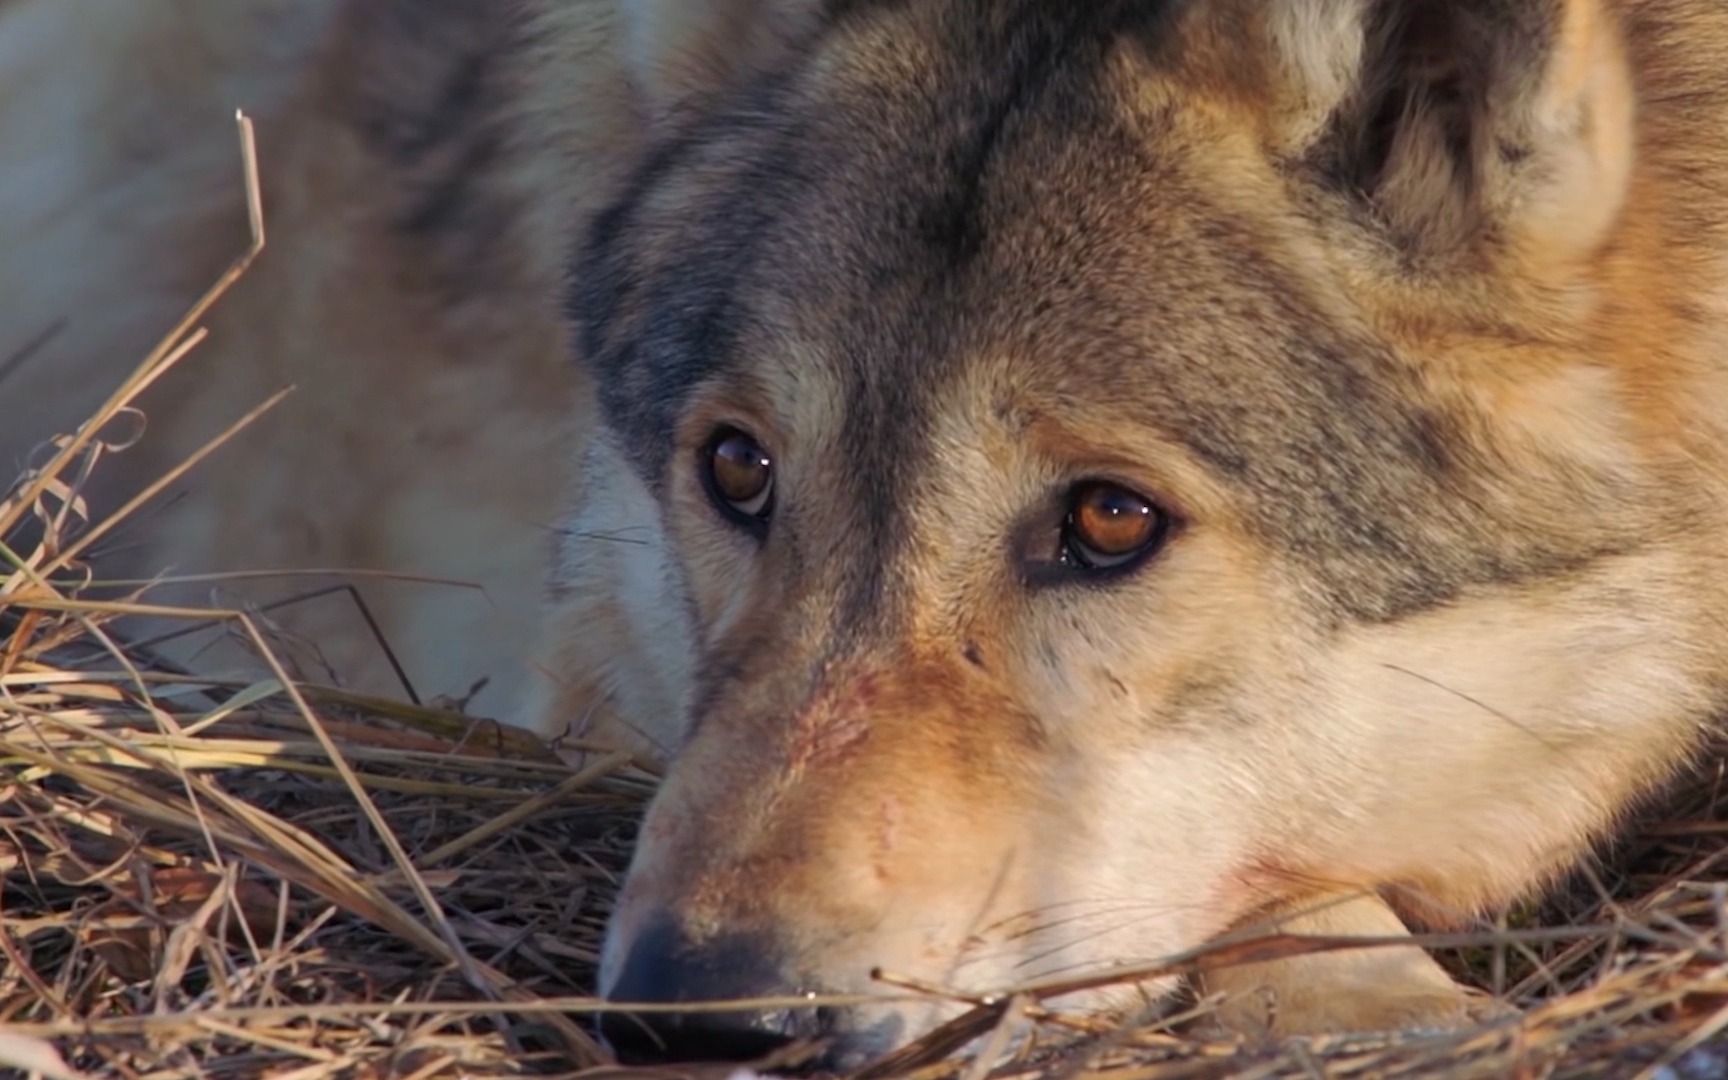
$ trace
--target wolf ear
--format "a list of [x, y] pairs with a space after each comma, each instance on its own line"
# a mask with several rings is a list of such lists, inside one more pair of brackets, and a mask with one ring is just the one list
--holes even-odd
[[821, 14], [820, 0], [618, 0], [621, 10], [624, 49], [633, 82], [652, 116], [658, 118], [735, 84], [739, 80], [770, 66], [813, 27]]
[[1268, 0], [1259, 12], [1271, 53], [1276, 135], [1282, 152], [1311, 164], [1340, 189], [1363, 196], [1393, 239], [1414, 255], [1454, 256], [1484, 243], [1507, 244], [1516, 257], [1567, 262], [1585, 256], [1606, 237], [1626, 198], [1633, 151], [1633, 86], [1617, 24], [1599, 0]]

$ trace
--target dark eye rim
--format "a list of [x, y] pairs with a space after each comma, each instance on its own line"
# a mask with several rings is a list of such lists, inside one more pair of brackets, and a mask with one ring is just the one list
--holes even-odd
[[[712, 506], [729, 523], [761, 539], [765, 534], [777, 500], [776, 480], [773, 469], [774, 455], [765, 449], [759, 439], [743, 427], [733, 424], [722, 424], [717, 426], [702, 444], [697, 456], [697, 469], [704, 490]], [[753, 512], [742, 509], [720, 490], [714, 474], [713, 463], [715, 454], [722, 442], [735, 437], [745, 438], [757, 447], [769, 464], [768, 494], [761, 508]]]
[[[1156, 501], [1125, 485], [1103, 480], [1090, 480], [1071, 485], [1067, 497], [1068, 508], [1062, 523], [1061, 555], [1072, 561], [1076, 568], [1089, 572], [1099, 572], [1123, 566], [1143, 558], [1158, 546], [1169, 517]], [[1144, 505], [1151, 516], [1152, 530], [1144, 541], [1131, 550], [1113, 554], [1091, 551], [1091, 546], [1076, 534], [1084, 497], [1100, 489], [1112, 493], [1125, 495], [1134, 502]]]
[[[1095, 476], [1076, 480], [1065, 487], [1060, 496], [1060, 513], [1052, 517], [1044, 517], [1041, 531], [1048, 545], [1052, 523], [1056, 531], [1054, 556], [1033, 556], [1024, 561], [1024, 578], [1030, 587], [1046, 587], [1073, 585], [1100, 586], [1113, 584], [1140, 571], [1164, 552], [1183, 526], [1183, 520], [1165, 501], [1147, 494], [1138, 486], [1107, 476]], [[1118, 489], [1147, 504], [1155, 515], [1155, 527], [1147, 541], [1133, 552], [1119, 559], [1097, 564], [1087, 562], [1083, 552], [1075, 551], [1071, 536], [1078, 497], [1088, 489], [1100, 485]]]

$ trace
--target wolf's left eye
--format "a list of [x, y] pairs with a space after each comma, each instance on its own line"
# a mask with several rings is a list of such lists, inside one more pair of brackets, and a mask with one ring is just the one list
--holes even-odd
[[773, 464], [770, 456], [753, 437], [736, 428], [726, 427], [716, 432], [707, 443], [701, 467], [708, 494], [718, 509], [735, 523], [758, 529], [766, 523], [773, 503]]
[[1061, 558], [1071, 566], [1084, 570], [1124, 569], [1156, 551], [1169, 531], [1169, 518], [1155, 503], [1128, 488], [1106, 481], [1089, 481], [1078, 485], [1070, 492], [1068, 512], [1063, 524]]

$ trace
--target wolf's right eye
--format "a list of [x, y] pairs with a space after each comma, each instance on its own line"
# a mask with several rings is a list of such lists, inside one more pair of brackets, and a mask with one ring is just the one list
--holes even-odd
[[1104, 481], [1092, 481], [1077, 486], [1070, 494], [1070, 505], [1062, 528], [1061, 557], [1069, 566], [1086, 571], [1111, 571], [1131, 568], [1157, 550], [1169, 533], [1171, 520], [1158, 505], [1128, 488]]
[[759, 531], [766, 523], [773, 506], [773, 465], [771, 457], [752, 436], [736, 428], [726, 427], [716, 432], [706, 445], [701, 468], [707, 492], [718, 510], [732, 522]]

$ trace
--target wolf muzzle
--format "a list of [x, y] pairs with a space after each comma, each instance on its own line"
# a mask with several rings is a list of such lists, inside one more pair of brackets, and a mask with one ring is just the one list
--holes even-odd
[[[629, 1004], [684, 1004], [802, 996], [811, 991], [787, 975], [776, 944], [765, 934], [732, 933], [697, 942], [667, 914], [655, 916], [629, 949], [618, 977], [606, 993], [607, 1000]], [[633, 1063], [675, 1061], [753, 1061], [800, 1041], [820, 1042], [835, 1034], [835, 1012], [829, 1008], [812, 1006], [606, 1013], [599, 1021], [602, 1035], [624, 1061]]]

